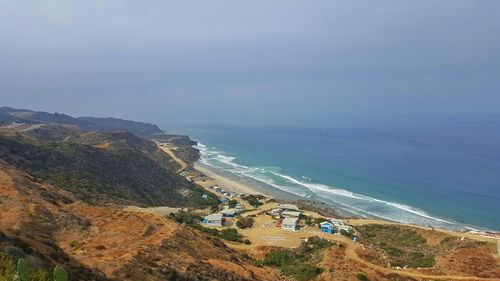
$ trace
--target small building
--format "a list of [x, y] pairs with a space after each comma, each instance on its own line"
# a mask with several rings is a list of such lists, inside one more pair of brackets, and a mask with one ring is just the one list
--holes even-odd
[[302, 213], [303, 212], [297, 211], [286, 210], [281, 213], [281, 215], [284, 217], [289, 217], [298, 218]]
[[221, 204], [227, 203], [228, 199], [226, 198], [221, 198], [219, 199], [220, 203], [223, 203]]
[[320, 231], [323, 232], [331, 234], [335, 233], [334, 232], [334, 226], [331, 222], [325, 221], [321, 223], [320, 224]]
[[282, 210], [285, 211], [290, 210], [294, 211], [298, 211], [299, 209], [296, 205], [290, 204], [279, 204], [277, 208]]
[[212, 214], [205, 217], [203, 221], [203, 224], [207, 224], [206, 225], [219, 227], [222, 226], [223, 220], [223, 215], [219, 213], [215, 214]]
[[350, 233], [354, 231], [354, 228], [351, 226], [346, 224], [343, 220], [337, 219], [330, 219], [330, 221], [338, 231], [342, 230], [346, 231]]
[[298, 218], [284, 218], [281, 225], [281, 228], [285, 230], [291, 230], [295, 231], [297, 228], [297, 224]]
[[237, 209], [233, 208], [226, 208], [222, 210], [221, 213], [223, 216], [224, 217], [233, 217], [237, 215], [238, 211]]

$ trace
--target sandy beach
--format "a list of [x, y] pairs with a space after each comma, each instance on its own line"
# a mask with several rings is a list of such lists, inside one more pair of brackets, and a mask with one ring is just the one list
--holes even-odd
[[207, 187], [211, 185], [217, 185], [226, 190], [238, 193], [251, 194], [258, 194], [267, 195], [254, 187], [241, 181], [234, 180], [219, 174], [208, 166], [198, 162], [194, 164], [194, 169], [212, 179], [206, 180], [205, 182], [199, 183]]
[[[227, 177], [218, 173], [213, 169], [208, 166], [198, 162], [194, 164], [194, 169], [210, 178], [202, 182], [196, 182], [206, 188], [213, 185], [217, 185], [226, 190], [238, 193], [253, 194], [261, 194], [271, 198], [282, 199], [263, 192], [254, 187], [250, 184]], [[486, 241], [496, 243], [500, 246], [500, 237], [497, 235], [486, 235], [486, 233], [477, 233], [454, 231], [437, 228], [438, 232], [443, 232], [453, 236], [466, 237], [482, 241]], [[431, 230], [432, 228], [424, 226], [394, 222], [380, 219], [368, 218], [352, 218], [348, 220], [350, 224], [357, 226], [367, 224], [383, 224], [406, 225], [427, 230]], [[268, 206], [263, 206], [257, 210], [257, 212], [271, 208]], [[315, 212], [307, 212], [316, 217], [321, 216]]]

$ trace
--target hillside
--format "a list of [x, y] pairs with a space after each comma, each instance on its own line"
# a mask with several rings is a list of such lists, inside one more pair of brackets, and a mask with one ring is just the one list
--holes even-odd
[[141, 122], [112, 118], [81, 117], [77, 118], [65, 114], [55, 113], [50, 113], [25, 109], [18, 109], [7, 107], [0, 107], [0, 123], [7, 123], [12, 122], [34, 124], [49, 124], [72, 125], [77, 126], [83, 130], [108, 132], [111, 131], [125, 131], [142, 136], [148, 136], [158, 134], [162, 132], [156, 125]]
[[214, 203], [216, 199], [208, 193], [209, 201], [200, 197], [206, 193], [200, 188], [175, 173], [179, 165], [167, 155], [158, 149], [153, 142], [135, 136], [129, 133], [109, 133], [87, 132], [55, 126], [48, 127], [44, 126], [30, 131], [0, 134], [0, 159], [40, 180], [71, 192], [79, 199], [91, 203], [110, 203], [146, 206], [202, 206]]
[[[0, 250], [13, 258], [24, 257], [33, 267], [50, 268], [56, 265], [63, 265], [69, 273], [70, 280], [280, 280], [279, 275], [273, 269], [254, 267], [248, 260], [226, 246], [217, 239], [208, 237], [191, 228], [184, 227], [169, 219], [141, 213], [126, 212], [120, 206], [96, 206], [73, 199], [72, 194], [59, 188], [41, 182], [0, 159], [0, 214]], [[6, 265], [0, 263], [0, 269]]]

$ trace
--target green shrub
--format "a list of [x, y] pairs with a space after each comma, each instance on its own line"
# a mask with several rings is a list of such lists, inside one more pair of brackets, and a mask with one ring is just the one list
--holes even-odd
[[237, 203], [238, 205], [238, 201], [234, 199], [230, 199], [230, 201], [229, 199], [227, 203], [230, 209], [231, 208], [235, 208], [236, 206]]
[[54, 281], [67, 281], [68, 279], [68, 275], [67, 273], [62, 267], [56, 266], [53, 271]]
[[318, 275], [323, 271], [321, 268], [310, 264], [304, 263], [306, 264], [298, 264], [288, 265], [281, 268], [282, 273], [286, 275], [294, 277], [297, 281], [304, 281], [309, 280]]
[[195, 224], [200, 222], [201, 221], [201, 217], [193, 214], [190, 212], [180, 211], [176, 213], [171, 213], [169, 216], [179, 223], [191, 224]]
[[240, 217], [236, 223], [236, 226], [241, 229], [250, 228], [254, 225], [254, 219], [251, 217]]
[[363, 281], [369, 281], [369, 278], [363, 273], [358, 273], [356, 276], [358, 280]]
[[315, 251], [314, 250], [324, 249], [329, 247], [333, 245], [334, 244], [330, 241], [326, 239], [315, 236], [307, 239], [306, 246], [308, 246], [311, 250]]
[[267, 254], [262, 263], [264, 265], [274, 266], [279, 268], [283, 274], [290, 276], [299, 281], [310, 280], [321, 273], [322, 269], [310, 263], [311, 260], [316, 260], [321, 251], [326, 248], [331, 246], [333, 243], [325, 239], [317, 237], [310, 237], [307, 241], [302, 243], [297, 250], [284, 249], [274, 250]]
[[[424, 268], [433, 267], [435, 263], [434, 255], [437, 251], [436, 247], [428, 246], [426, 239], [415, 230], [409, 227], [389, 225], [382, 225], [372, 224], [358, 227], [358, 231], [361, 235], [364, 243], [377, 246], [387, 254], [387, 261], [394, 267], [419, 267]], [[441, 242], [439, 248], [443, 249], [447, 248], [449, 249], [453, 247], [453, 243], [458, 239], [451, 237], [446, 237]]]
[[315, 224], [318, 225], [319, 228], [320, 223], [325, 222], [323, 221], [328, 221], [327, 219], [320, 217], [319, 218], [315, 218], [314, 221]]
[[250, 240], [246, 239], [244, 239], [244, 236], [238, 233], [236, 229], [232, 228], [227, 228], [220, 231], [214, 228], [211, 228], [205, 227], [199, 224], [193, 223], [195, 224], [188, 224], [188, 226], [192, 227], [212, 236], [229, 241], [243, 243], [247, 244], [251, 244]]
[[293, 251], [286, 249], [282, 250], [277, 250], [273, 251], [266, 255], [266, 256], [263, 261], [264, 266], [265, 265], [270, 265], [280, 267], [278, 266], [290, 265], [297, 257]]
[[224, 229], [220, 232], [219, 237], [225, 240], [239, 242], [243, 242], [241, 238], [242, 238], [242, 235], [239, 234], [236, 229], [232, 228], [227, 228], [225, 229]]
[[9, 280], [9, 281], [13, 280], [16, 268], [15, 260], [9, 255], [7, 253], [1, 252], [0, 253], [0, 280]]
[[[24, 259], [20, 259], [16, 265], [15, 258], [4, 252], [0, 252], [0, 281], [24, 280], [35, 281], [52, 281], [52, 275], [47, 270], [33, 267], [26, 263]], [[23, 264], [20, 266], [24, 269], [21, 269], [22, 273], [16, 275], [17, 268], [19, 264]]]
[[390, 246], [384, 246], [383, 248], [386, 253], [391, 256], [395, 257], [399, 257], [404, 255], [404, 251], [401, 250], [397, 248]]
[[410, 263], [410, 267], [419, 268], [427, 268], [434, 267], [435, 265], [435, 260], [434, 256], [422, 256], [424, 257], [419, 257], [415, 259]]
[[426, 239], [419, 234], [413, 229], [406, 227], [387, 225], [370, 224], [358, 227], [358, 231], [362, 234], [364, 242], [378, 244], [381, 242], [391, 242], [396, 244], [401, 247], [406, 247], [417, 246], [422, 245], [426, 243]]
[[341, 229], [340, 232], [340, 234], [349, 238], [353, 238], [354, 236], [354, 234], [343, 229]]
[[251, 205], [255, 207], [258, 207], [264, 204], [261, 201], [260, 203], [260, 199], [263, 197], [258, 195], [254, 195], [250, 194], [252, 195], [247, 195], [242, 197], [242, 199], [243, 199], [249, 203]]

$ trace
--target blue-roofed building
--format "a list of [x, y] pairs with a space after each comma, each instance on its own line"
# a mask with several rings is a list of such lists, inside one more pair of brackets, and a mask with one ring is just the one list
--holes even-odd
[[223, 224], [223, 215], [219, 213], [215, 214], [213, 214], [206, 216], [202, 222], [202, 223], [206, 225], [211, 226], [221, 227]]
[[335, 233], [334, 232], [334, 225], [330, 222], [326, 221], [321, 223], [320, 224], [320, 231], [323, 232], [331, 234]]

